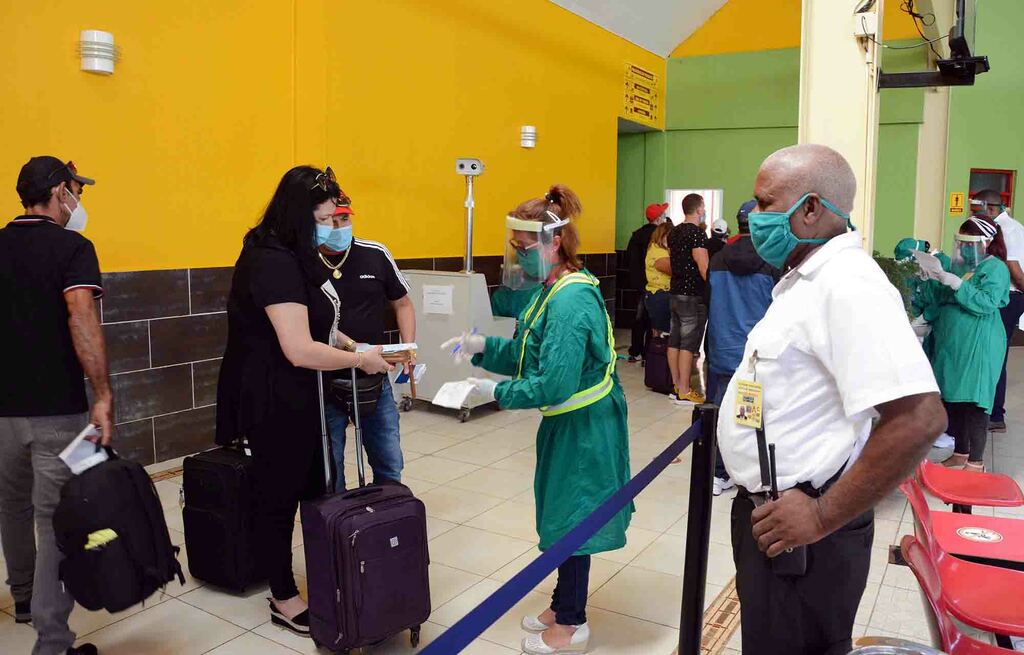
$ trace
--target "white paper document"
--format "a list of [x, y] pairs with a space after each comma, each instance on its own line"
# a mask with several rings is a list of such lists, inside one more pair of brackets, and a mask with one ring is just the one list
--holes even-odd
[[[416, 351], [418, 348], [416, 342], [405, 343], [381, 345], [382, 349], [382, 354], [386, 355], [387, 354], [398, 353], [411, 350]], [[356, 352], [365, 352], [378, 346], [367, 344], [358, 344], [356, 347]]]
[[432, 403], [439, 406], [454, 409], [460, 409], [466, 406], [466, 401], [470, 395], [474, 392], [475, 386], [469, 382], [464, 380], [455, 382], [448, 382], [442, 385], [435, 396]]
[[423, 314], [453, 315], [453, 302], [454, 286], [450, 285], [423, 285]]
[[96, 426], [89, 424], [58, 456], [66, 463], [73, 473], [77, 475], [97, 464], [109, 459], [107, 452], [101, 448], [97, 450], [97, 444], [86, 439], [90, 437], [99, 437], [100, 433]]

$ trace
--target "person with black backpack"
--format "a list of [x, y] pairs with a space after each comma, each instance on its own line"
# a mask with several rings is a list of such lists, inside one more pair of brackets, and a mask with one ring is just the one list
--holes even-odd
[[[94, 300], [102, 295], [99, 265], [93, 244], [82, 235], [87, 215], [81, 199], [85, 186], [96, 182], [78, 174], [75, 164], [49, 156], [32, 157], [20, 170], [16, 188], [26, 212], [0, 230], [0, 291], [6, 307], [0, 318], [0, 359], [5, 365], [0, 381], [0, 533], [17, 623], [32, 623], [38, 636], [33, 655], [95, 654], [97, 649], [89, 643], [74, 648], [75, 635], [66, 622], [75, 602], [58, 578], [61, 559], [53, 527], [53, 516], [63, 485], [73, 474], [58, 455], [91, 422], [100, 430], [102, 444], [109, 444], [113, 436], [113, 405], [104, 340]], [[93, 388], [94, 399], [90, 408], [85, 389], [86, 376]]]

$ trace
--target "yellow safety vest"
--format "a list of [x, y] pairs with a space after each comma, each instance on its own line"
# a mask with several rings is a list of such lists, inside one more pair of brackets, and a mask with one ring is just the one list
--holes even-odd
[[[601, 400], [611, 392], [613, 385], [612, 374], [615, 368], [616, 358], [612, 323], [606, 311], [607, 335], [609, 350], [609, 362], [602, 380], [597, 384], [573, 394], [570, 398], [559, 404], [540, 408], [541, 416], [556, 416], [584, 408]], [[516, 379], [521, 377], [527, 341], [532, 330], [540, 316], [545, 311], [548, 301], [558, 292], [570, 284], [588, 284], [597, 287], [600, 282], [595, 278], [580, 271], [559, 278], [538, 308], [539, 295], [533, 302], [523, 315], [523, 323], [526, 327], [523, 335], [516, 375]]]

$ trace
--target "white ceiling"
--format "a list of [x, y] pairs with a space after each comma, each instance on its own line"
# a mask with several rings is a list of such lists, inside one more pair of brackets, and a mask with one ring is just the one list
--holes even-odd
[[556, 4], [605, 29], [641, 47], [661, 56], [666, 57], [683, 41], [708, 20], [728, 0], [550, 0]]

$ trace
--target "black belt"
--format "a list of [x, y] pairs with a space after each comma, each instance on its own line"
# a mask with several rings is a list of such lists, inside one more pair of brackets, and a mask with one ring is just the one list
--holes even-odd
[[[797, 483], [793, 488], [797, 489], [812, 498], [817, 498], [824, 495], [828, 490], [832, 486], [838, 481], [846, 467], [846, 462], [836, 473], [823, 484], [820, 488], [816, 488], [808, 481]], [[756, 497], [766, 500], [769, 499], [769, 491], [757, 492], [751, 492], [744, 487], [737, 485], [737, 497], [743, 498]], [[781, 495], [783, 490], [779, 490]]]

